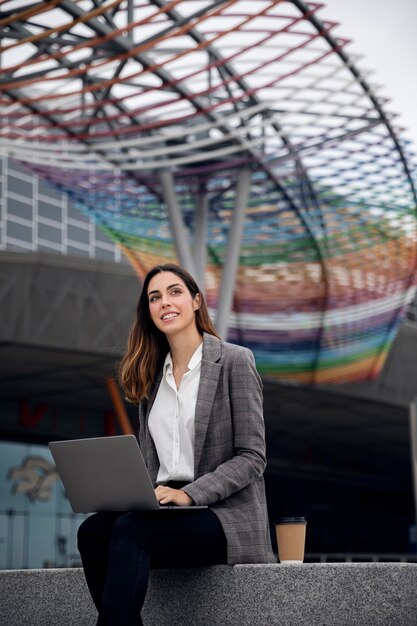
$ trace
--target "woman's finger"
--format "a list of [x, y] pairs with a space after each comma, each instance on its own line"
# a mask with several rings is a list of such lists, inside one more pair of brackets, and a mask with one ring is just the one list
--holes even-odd
[[155, 493], [159, 503], [164, 504], [174, 501], [175, 495], [178, 491], [167, 487], [159, 486], [155, 489]]

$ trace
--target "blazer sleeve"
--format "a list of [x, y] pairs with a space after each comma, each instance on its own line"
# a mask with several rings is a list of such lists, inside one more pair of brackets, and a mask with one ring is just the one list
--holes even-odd
[[218, 465], [214, 471], [207, 473], [182, 489], [191, 497], [196, 505], [208, 505], [226, 498], [262, 476], [266, 466], [265, 431], [263, 413], [263, 406], [262, 383], [256, 368], [252, 352], [247, 349], [240, 348], [233, 351], [233, 356], [228, 358], [229, 397], [233, 427], [233, 443], [234, 453], [232, 457]]

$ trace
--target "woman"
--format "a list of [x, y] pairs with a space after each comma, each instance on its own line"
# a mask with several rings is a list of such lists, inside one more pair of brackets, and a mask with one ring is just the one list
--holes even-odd
[[141, 624], [140, 612], [145, 597], [150, 567], [273, 562], [265, 498], [263, 475], [266, 464], [261, 382], [251, 352], [247, 349], [220, 341], [212, 325], [204, 299], [191, 275], [176, 265], [167, 264], [155, 267], [147, 273], [139, 300], [136, 320], [130, 332], [127, 351], [121, 362], [120, 378], [128, 399], [139, 404], [139, 443], [160, 503], [180, 506], [207, 505], [204, 509], [129, 512], [124, 514], [98, 513], [87, 519], [80, 527], [78, 541], [87, 583], [99, 613], [98, 624], [125, 625]]

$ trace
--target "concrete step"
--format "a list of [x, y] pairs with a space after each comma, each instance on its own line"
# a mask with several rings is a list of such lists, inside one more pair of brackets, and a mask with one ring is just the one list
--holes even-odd
[[[142, 615], [145, 626], [356, 626], [415, 626], [417, 622], [417, 564], [403, 563], [350, 563], [318, 564], [297, 565], [253, 565], [217, 566], [206, 568], [153, 570]], [[82, 569], [67, 569], [25, 570], [0, 570], [0, 626], [91, 626], [95, 624], [97, 616], [86, 586]]]

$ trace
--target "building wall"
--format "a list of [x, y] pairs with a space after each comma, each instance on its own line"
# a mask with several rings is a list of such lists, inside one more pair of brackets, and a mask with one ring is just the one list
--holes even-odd
[[72, 205], [67, 194], [60, 192], [44, 181], [4, 155], [0, 155], [0, 250], [27, 251], [39, 251], [107, 260], [118, 263], [125, 262], [120, 251], [104, 233], [78, 209]]
[[46, 445], [33, 445], [0, 441], [0, 569], [9, 569], [80, 566], [80, 559], [76, 545], [77, 528], [86, 516], [72, 512], [64, 491], [63, 486], [56, 473], [51, 454]]

